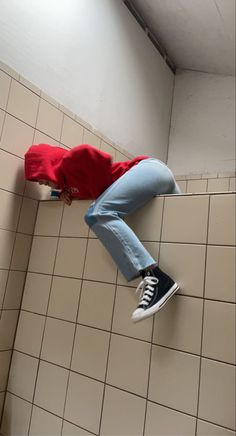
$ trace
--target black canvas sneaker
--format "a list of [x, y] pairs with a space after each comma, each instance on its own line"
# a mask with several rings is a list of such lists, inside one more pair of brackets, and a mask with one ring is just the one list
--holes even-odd
[[156, 267], [148, 271], [143, 271], [142, 274], [143, 279], [136, 289], [136, 292], [140, 292], [140, 301], [137, 309], [133, 312], [132, 317], [132, 322], [137, 322], [150, 316], [153, 315], [162, 308], [171, 297], [177, 292], [179, 288], [178, 284], [174, 282], [171, 278], [157, 267]]

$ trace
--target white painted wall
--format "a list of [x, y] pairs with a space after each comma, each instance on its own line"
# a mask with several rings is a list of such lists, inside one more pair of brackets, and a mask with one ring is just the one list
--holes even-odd
[[182, 175], [235, 171], [235, 77], [229, 76], [224, 76], [183, 70], [179, 70], [176, 75], [172, 115], [168, 160], [168, 164], [176, 175]]
[[124, 5], [120, 0], [0, 0], [0, 59], [61, 103], [70, 109], [102, 133], [133, 154], [146, 154], [166, 160], [170, 118], [170, 113], [173, 90], [173, 74]]

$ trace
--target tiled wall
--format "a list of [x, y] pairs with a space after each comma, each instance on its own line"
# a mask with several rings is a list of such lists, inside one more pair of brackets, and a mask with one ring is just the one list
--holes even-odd
[[33, 183], [25, 182], [23, 172], [23, 156], [29, 146], [33, 143], [44, 142], [69, 148], [82, 142], [87, 142], [112, 154], [114, 160], [120, 161], [129, 159], [130, 155], [98, 133], [92, 132], [90, 126], [78, 118], [7, 66], [0, 62], [0, 420], [1, 415], [13, 344], [28, 262], [39, 199], [48, 198], [50, 190], [46, 187], [42, 188]]
[[21, 302], [28, 262], [38, 204], [37, 200], [24, 195], [25, 183], [23, 176], [23, 147], [32, 142], [34, 128], [29, 124], [32, 123], [30, 111], [24, 110], [24, 102], [20, 102], [16, 95], [16, 86], [19, 93], [20, 87], [27, 92], [25, 88], [4, 71], [0, 70], [0, 420], [4, 400], [7, 380], [11, 358], [12, 350]]
[[68, 207], [59, 202], [41, 201], [39, 208], [10, 373], [2, 429], [3, 435], [44, 435], [163, 436], [168, 435], [177, 436], [233, 436], [235, 427], [235, 247], [235, 194], [185, 195], [156, 198], [126, 220], [160, 264], [162, 268], [179, 282], [181, 290], [156, 316], [136, 324], [131, 324], [130, 317], [137, 304], [135, 289], [139, 281], [126, 282], [101, 244], [82, 219], [90, 201], [78, 201]]
[[208, 174], [186, 176], [176, 176], [176, 180], [178, 180], [178, 184], [183, 194], [184, 193], [217, 192], [236, 191], [236, 176], [235, 172], [222, 173]]

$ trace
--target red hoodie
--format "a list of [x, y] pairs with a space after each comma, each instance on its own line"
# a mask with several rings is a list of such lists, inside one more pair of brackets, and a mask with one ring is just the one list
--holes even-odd
[[69, 150], [59, 147], [53, 146], [46, 144], [41, 144], [37, 145], [32, 145], [25, 154], [25, 179], [35, 181], [42, 179], [50, 181], [56, 184], [58, 189], [67, 190], [70, 194], [72, 198], [85, 199], [95, 199], [116, 180], [120, 177], [132, 167], [140, 162], [141, 160], [149, 158], [149, 156], [140, 156], [128, 161], [112, 163], [112, 156], [88, 144], [83, 144], [75, 147]]

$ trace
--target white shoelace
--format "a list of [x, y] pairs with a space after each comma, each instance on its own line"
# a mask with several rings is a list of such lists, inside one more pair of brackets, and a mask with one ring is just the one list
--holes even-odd
[[153, 297], [154, 292], [155, 288], [153, 285], [155, 285], [159, 282], [158, 278], [154, 277], [146, 276], [141, 282], [137, 288], [136, 291], [137, 294], [139, 291], [139, 297], [140, 301], [139, 302], [139, 306], [141, 305], [148, 306], [152, 297]]

